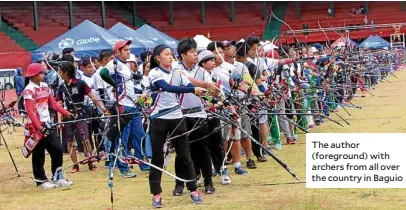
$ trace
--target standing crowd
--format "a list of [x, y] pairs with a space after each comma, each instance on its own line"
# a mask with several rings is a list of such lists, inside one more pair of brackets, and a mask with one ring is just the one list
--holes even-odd
[[[374, 86], [396, 68], [396, 58], [386, 53], [365, 55], [357, 66], [348, 65], [343, 61], [361, 58], [339, 55], [339, 50], [332, 50], [319, 44], [296, 48], [283, 45], [279, 49], [269, 42], [262, 42], [258, 37], [252, 36], [246, 40], [236, 41], [216, 41], [209, 44], [206, 49], [198, 52], [196, 42], [190, 38], [182, 39], [175, 50], [166, 45], [161, 44], [137, 57], [130, 52], [131, 40], [119, 40], [112, 49], [102, 50], [97, 57], [77, 59], [72, 48], [65, 48], [61, 54], [33, 63], [24, 71], [25, 87], [21, 93], [28, 119], [26, 126], [26, 147], [32, 154], [33, 170], [35, 181], [40, 188], [49, 189], [73, 184], [63, 176], [63, 152], [68, 153], [72, 161], [71, 173], [81, 172], [80, 165], [86, 165], [91, 172], [98, 170], [92, 158], [105, 160], [105, 166], [111, 170], [117, 167], [121, 176], [128, 178], [136, 177], [131, 165], [124, 161], [120, 161], [122, 157], [145, 161], [162, 169], [168, 164], [167, 160], [171, 150], [175, 152], [175, 172], [183, 181], [177, 179], [174, 183], [173, 196], [182, 196], [185, 186], [193, 203], [203, 203], [202, 195], [198, 190], [198, 180], [202, 179], [205, 194], [215, 194], [215, 178], [219, 176], [221, 185], [231, 184], [229, 168], [237, 175], [247, 175], [249, 170], [258, 170], [260, 163], [267, 161], [266, 153], [272, 149], [282, 150], [283, 141], [280, 132], [284, 134], [286, 145], [295, 145], [298, 141], [299, 129], [306, 131], [323, 123], [330, 113], [352, 101], [359, 87], [363, 96], [367, 93], [365, 87]], [[147, 164], [139, 164], [140, 172], [149, 173], [149, 183], [153, 207], [162, 207], [161, 171]], [[52, 179], [48, 180], [44, 171], [45, 149], [51, 156]], [[77, 152], [83, 152], [87, 161], [78, 161]], [[229, 123], [217, 115], [221, 112], [234, 123]], [[49, 122], [57, 123], [57, 130], [48, 126]]]

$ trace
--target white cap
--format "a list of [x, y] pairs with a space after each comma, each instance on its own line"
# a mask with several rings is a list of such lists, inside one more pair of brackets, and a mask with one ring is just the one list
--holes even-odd
[[125, 61], [129, 62], [137, 62], [136, 58], [134, 54], [130, 54], [130, 58]]
[[316, 53], [314, 52], [318, 52], [318, 51], [315, 47], [312, 47], [310, 48], [311, 52]]
[[198, 56], [198, 65], [200, 66], [203, 61], [210, 59], [215, 58], [215, 56], [212, 52], [208, 50], [205, 50], [201, 52], [200, 53]]
[[77, 57], [74, 55], [73, 54], [74, 61], [78, 61], [77, 62], [81, 60], [81, 59]]
[[268, 41], [266, 42], [265, 43], [263, 47], [264, 51], [265, 54], [271, 51], [271, 50], [278, 49], [278, 47]]
[[241, 42], [245, 42], [245, 40], [243, 39], [240, 40], [236, 43]]

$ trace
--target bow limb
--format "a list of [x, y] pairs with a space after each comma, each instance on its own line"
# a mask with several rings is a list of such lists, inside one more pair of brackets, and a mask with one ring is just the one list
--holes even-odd
[[334, 29], [335, 28], [331, 26], [328, 20], [328, 25], [332, 31], [333, 31], [343, 40], [345, 45], [344, 46], [344, 51], [345, 53], [345, 49], [348, 47], [346, 46], [350, 44], [346, 42], [349, 42], [349, 40], [344, 37], [346, 36], [344, 36], [340, 33]]
[[120, 160], [118, 161], [123, 162], [129, 164], [144, 164], [156, 169], [175, 179], [186, 183], [187, 182], [191, 182], [197, 180], [195, 179], [191, 180], [187, 180], [179, 177], [157, 166], [153, 164], [146, 161], [144, 161], [132, 156], [130, 157], [125, 157], [121, 156], [117, 158]]
[[[321, 29], [327, 40], [326, 41], [326, 46], [330, 51], [332, 54], [332, 49], [328, 46], [330, 45], [330, 41], [327, 35], [322, 27], [321, 28], [320, 22], [318, 19], [318, 25], [320, 29]], [[327, 42], [328, 40], [328, 44]]]
[[90, 55], [89, 58], [91, 64], [94, 69], [94, 71], [98, 71], [97, 70], [92, 60], [92, 58]]
[[293, 35], [295, 40], [294, 39], [295, 43], [299, 44], [300, 47], [300, 43], [295, 34], [292, 28], [284, 21], [280, 19], [275, 15], [274, 14], [272, 9], [271, 12], [271, 13], [273, 17], [287, 26], [291, 31]]
[[343, 39], [343, 42], [344, 40], [346, 45], [347, 43], [346, 44], [347, 41], [343, 35], [342, 37], [342, 34], [337, 32], [334, 28], [334, 27], [331, 26], [328, 20], [328, 25], [332, 31], [334, 31], [337, 35]]

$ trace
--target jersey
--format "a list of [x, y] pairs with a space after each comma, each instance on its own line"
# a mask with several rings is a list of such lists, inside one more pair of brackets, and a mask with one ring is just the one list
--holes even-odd
[[[95, 88], [94, 87], [94, 75], [88, 76], [90, 75], [84, 74], [83, 74], [81, 78], [82, 78], [82, 79], [88, 86], [91, 90], [91, 91], [95, 96], [97, 92]], [[85, 98], [85, 105], [92, 104], [93, 104], [93, 102], [90, 98], [90, 97], [86, 95]]]
[[[187, 86], [190, 82], [188, 78], [182, 74], [182, 71], [178, 70], [171, 69], [169, 72], [159, 67], [155, 67], [157, 68], [151, 69], [148, 75], [151, 87], [151, 90], [157, 90], [159, 89], [155, 86], [155, 82], [162, 80], [170, 85], [177, 86]], [[157, 114], [161, 111], [172, 108], [179, 105], [179, 101], [176, 93], [172, 93], [164, 91], [165, 92], [159, 92], [156, 96], [153, 103], [151, 112], [151, 116]], [[160, 119], [178, 119], [184, 117], [180, 108], [162, 116], [158, 117]]]
[[93, 77], [93, 82], [94, 88], [96, 91], [96, 97], [99, 99], [103, 98], [100, 95], [98, 90], [101, 89], [105, 90], [105, 94], [104, 98], [109, 101], [116, 101], [114, 95], [112, 91], [112, 86], [110, 85], [106, 82], [100, 77], [100, 71], [101, 71], [103, 67], [100, 67], [96, 72]]
[[[197, 118], [207, 118], [207, 115], [204, 109], [204, 105], [205, 105], [204, 101], [199, 97], [192, 93], [184, 93], [180, 94], [180, 102], [181, 108], [182, 110], [195, 108], [199, 108], [202, 110], [200, 111], [195, 113], [187, 114], [185, 113], [184, 117]], [[192, 78], [203, 81], [203, 78], [205, 70], [202, 68], [197, 67], [199, 66], [192, 67], [192, 69], [188, 70], [186, 66], [183, 65], [183, 63], [179, 63], [179, 65], [173, 64], [174, 69], [177, 70], [182, 71], [185, 76], [189, 78]]]
[[[226, 62], [224, 62], [213, 70], [214, 73], [221, 82], [223, 87], [223, 90], [227, 98], [231, 93], [231, 91], [230, 80], [233, 76], [235, 81], [236, 77], [240, 77], [241, 79], [240, 80], [242, 81], [242, 76], [248, 73], [248, 69], [246, 68], [244, 64], [240, 63], [241, 62], [234, 61], [234, 65]], [[239, 98], [243, 97], [244, 95], [242, 92], [237, 90], [236, 93]]]
[[75, 112], [79, 114], [85, 114], [84, 111], [83, 107], [85, 98], [86, 95], [91, 92], [91, 91], [87, 84], [83, 80], [79, 80], [75, 78], [71, 82], [71, 84], [67, 84], [59, 86], [57, 93], [57, 97], [56, 99], [57, 101], [61, 100], [63, 103], [64, 108], [71, 112]]
[[133, 74], [126, 62], [121, 60], [117, 58], [114, 59], [117, 61], [117, 75], [114, 66], [113, 61], [111, 61], [105, 66], [109, 71], [109, 73], [112, 77], [117, 83], [119, 87], [118, 90], [118, 100], [120, 105], [131, 107], [135, 107], [137, 103], [135, 103], [137, 99], [140, 95], [135, 93], [135, 87], [133, 79]]
[[[31, 81], [30, 81], [28, 85], [25, 88], [23, 92], [23, 96], [24, 100], [33, 100], [34, 104], [34, 110], [40, 122], [50, 122], [51, 120], [49, 110], [48, 97], [52, 94], [50, 89], [46, 83], [42, 82], [38, 85]], [[31, 119], [29, 117], [28, 119], [28, 123], [32, 123]]]

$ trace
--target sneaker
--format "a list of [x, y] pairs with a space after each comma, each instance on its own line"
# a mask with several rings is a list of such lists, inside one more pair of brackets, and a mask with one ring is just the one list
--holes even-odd
[[255, 163], [252, 159], [248, 159], [246, 164], [248, 169], [256, 169], [257, 167]]
[[226, 167], [224, 167], [220, 170], [221, 180], [223, 185], [227, 185], [232, 183], [231, 182], [229, 175], [228, 170]]
[[88, 166], [90, 171], [98, 171], [98, 168], [92, 163], [93, 164], [89, 164]]
[[267, 159], [266, 158], [262, 156], [263, 157], [257, 157], [257, 161], [260, 162], [267, 162]]
[[280, 143], [275, 143], [275, 146], [274, 146], [276, 150], [281, 150], [282, 148], [282, 144]]
[[60, 187], [66, 187], [72, 185], [73, 183], [74, 182], [63, 179], [59, 179], [61, 180], [57, 180], [56, 182], [53, 183], [57, 186]]
[[315, 121], [316, 126], [318, 126], [322, 123], [318, 120]]
[[213, 194], [215, 191], [215, 187], [214, 189], [213, 183], [209, 183], [211, 184], [206, 184], [205, 187], [205, 193], [208, 194]]
[[103, 151], [102, 151], [99, 153], [100, 155], [101, 160], [107, 160], [107, 157], [105, 152]]
[[152, 202], [152, 206], [155, 208], [162, 208], [162, 200], [161, 193], [156, 195], [154, 197], [153, 195]]
[[120, 171], [119, 175], [120, 175], [126, 178], [131, 178], [136, 177], [136, 174], [133, 172], [129, 170], [127, 171]]
[[212, 177], [216, 177], [217, 176], [217, 172], [216, 169], [212, 168]]
[[287, 144], [296, 144], [296, 143], [292, 138], [288, 138], [287, 140]]
[[43, 184], [38, 185], [38, 187], [43, 189], [45, 190], [52, 189], [57, 187], [58, 186], [54, 184], [47, 181], [48, 182], [41, 183]]
[[244, 175], [248, 174], [248, 172], [240, 166], [241, 167], [235, 168], [235, 173], [240, 175]]
[[192, 201], [193, 204], [199, 204], [203, 203], [203, 201], [201, 195], [199, 191], [195, 191], [190, 193], [190, 197]]
[[79, 171], [79, 165], [77, 164], [75, 164], [72, 169], [71, 172], [71, 173], [75, 173]]
[[176, 185], [174, 190], [173, 191], [173, 196], [179, 196], [183, 194], [184, 192], [184, 186], [180, 185]]
[[244, 150], [242, 149], [240, 153], [241, 156], [245, 156], [246, 154]]

